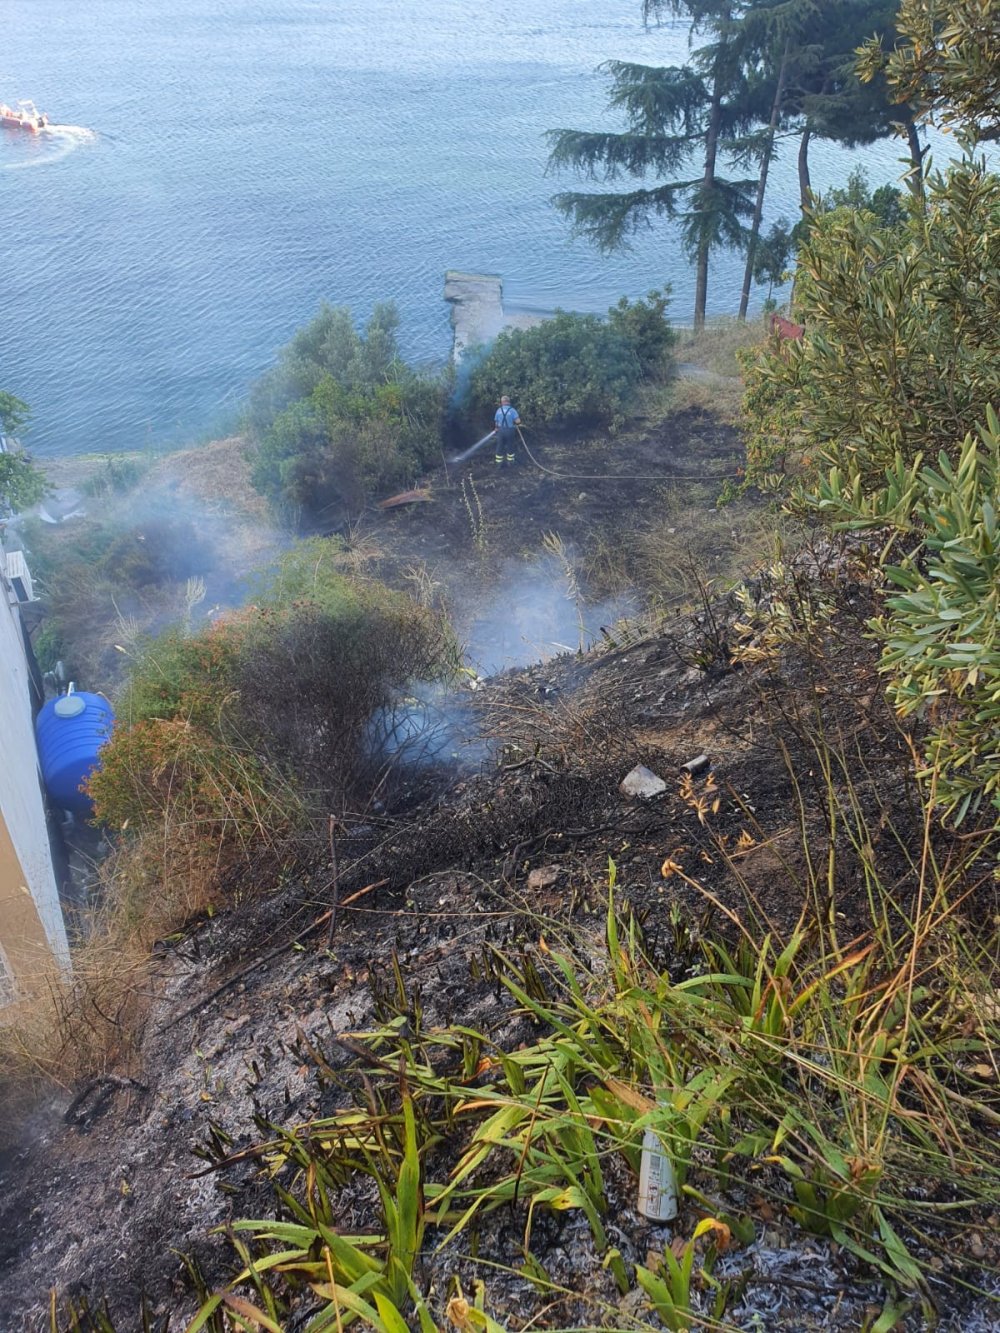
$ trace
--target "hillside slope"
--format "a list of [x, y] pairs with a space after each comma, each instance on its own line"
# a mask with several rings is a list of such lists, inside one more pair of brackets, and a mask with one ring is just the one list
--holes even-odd
[[[828, 548], [804, 563], [801, 576], [826, 608], [818, 627], [771, 646], [732, 598], [671, 622], [650, 623], [636, 639], [494, 678], [469, 702], [490, 752], [477, 771], [457, 771], [444, 793], [392, 821], [368, 811], [338, 836], [335, 927], [327, 949], [334, 874], [323, 847], [301, 849], [294, 874], [251, 865], [227, 887], [229, 906], [161, 947], [136, 1081], [97, 1080], [65, 1121], [68, 1095], [38, 1113], [30, 1141], [6, 1157], [0, 1215], [0, 1298], [6, 1328], [43, 1328], [52, 1287], [82, 1310], [106, 1300], [117, 1329], [138, 1328], [140, 1295], [154, 1316], [182, 1329], [199, 1304], [183, 1254], [194, 1260], [210, 1289], [238, 1266], [212, 1228], [240, 1216], [273, 1216], [273, 1192], [249, 1146], [276, 1131], [331, 1114], [358, 1095], [365, 1050], [353, 1036], [405, 1013], [411, 1029], [476, 1028], [509, 1052], [537, 1039], [538, 1027], [483, 964], [494, 950], [544, 966], [557, 939], [596, 968], [604, 944], [609, 857], [614, 859], [616, 912], [642, 930], [648, 959], [675, 982], [698, 971], [699, 939], [715, 932], [732, 943], [762, 914], [776, 938], [788, 938], [813, 909], [817, 879], [825, 883], [842, 938], [868, 940], [874, 932], [868, 866], [875, 863], [902, 914], [922, 890], [916, 867], [926, 852], [908, 744], [878, 688], [872, 645], [861, 635], [869, 597], [859, 560]], [[783, 1188], [760, 1166], [728, 1183], [696, 1171], [697, 1196], [749, 1217], [748, 1244], [735, 1241], [719, 1261], [734, 1282], [724, 1327], [859, 1329], [892, 1289], [845, 1248], [794, 1224]], [[576, 1210], [539, 1220], [533, 1250], [558, 1294], [476, 1260], [466, 1245], [425, 1251], [418, 1272], [441, 1320], [449, 1278], [485, 1279], [489, 1310], [506, 1327], [519, 1328], [545, 1306], [550, 1326], [603, 1325], [620, 1297]], [[997, 1288], [997, 1233], [987, 1207], [969, 1206], [960, 1215], [967, 1248], [940, 1263], [945, 1328], [969, 1330], [1000, 1327], [979, 1287]], [[640, 1261], [672, 1234], [688, 1235], [706, 1208], [692, 1196], [683, 1204], [678, 1233], [652, 1225], [634, 1211], [634, 1177], [608, 1160], [608, 1223], [627, 1264]], [[479, 1258], [515, 1262], [525, 1224], [523, 1203], [483, 1219]], [[371, 1189], [346, 1186], [334, 1205], [340, 1227], [371, 1227]], [[996, 882], [969, 871], [963, 884], [966, 916], [996, 912]], [[635, 764], [645, 764], [667, 783], [649, 802], [624, 795], [619, 784]], [[923, 1226], [923, 1246], [947, 1254], [943, 1221]], [[778, 594], [765, 577], [750, 587], [751, 605], [773, 606]], [[934, 853], [943, 863], [958, 854], [957, 842], [935, 829]], [[683, 765], [703, 754], [711, 763], [685, 778]], [[858, 813], [856, 829], [833, 809]]]

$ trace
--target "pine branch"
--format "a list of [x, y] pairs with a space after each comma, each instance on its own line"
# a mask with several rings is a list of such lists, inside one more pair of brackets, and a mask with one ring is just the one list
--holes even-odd
[[630, 237], [642, 227], [650, 226], [654, 217], [673, 217], [677, 214], [678, 199], [700, 182], [694, 181], [680, 181], [661, 186], [655, 189], [616, 194], [589, 194], [569, 192], [556, 195], [550, 202], [571, 220], [574, 235], [583, 236], [605, 253], [626, 248]]
[[709, 187], [700, 182], [691, 191], [689, 208], [682, 219], [682, 240], [685, 251], [693, 260], [704, 246], [710, 250], [718, 247], [743, 249], [750, 234], [740, 219], [751, 217], [754, 211], [753, 194], [757, 181], [749, 180], [728, 181], [717, 177]]
[[758, 167], [772, 144], [773, 136], [769, 128], [766, 126], [758, 130], [742, 135], [737, 138], [723, 140], [720, 145], [729, 160], [739, 168]]
[[688, 66], [655, 67], [611, 60], [598, 67], [612, 77], [612, 87], [608, 105], [612, 109], [626, 113], [631, 131], [656, 135], [672, 131], [692, 136], [699, 131], [708, 95], [704, 80], [697, 71]]
[[569, 168], [586, 174], [590, 179], [612, 181], [624, 174], [641, 177], [650, 172], [663, 175], [676, 171], [686, 160], [702, 139], [683, 136], [625, 133], [621, 134], [558, 129], [546, 133], [552, 147], [546, 169], [547, 173]]

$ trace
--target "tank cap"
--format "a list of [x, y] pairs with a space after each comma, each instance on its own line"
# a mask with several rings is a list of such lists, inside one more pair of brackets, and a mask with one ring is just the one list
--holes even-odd
[[54, 713], [61, 718], [71, 718], [79, 716], [86, 708], [86, 702], [79, 694], [69, 694], [59, 698], [54, 704]]

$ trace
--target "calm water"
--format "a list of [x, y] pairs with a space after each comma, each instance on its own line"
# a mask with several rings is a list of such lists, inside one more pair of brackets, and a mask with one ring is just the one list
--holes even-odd
[[[232, 424], [247, 386], [323, 299], [350, 306], [361, 319], [380, 298], [399, 303], [406, 352], [431, 361], [450, 350], [448, 311], [441, 298], [444, 271], [451, 267], [501, 272], [508, 304], [604, 311], [622, 292], [635, 296], [666, 280], [674, 285], [676, 318], [689, 319], [694, 276], [667, 227], [646, 234], [630, 255], [605, 260], [583, 241], [572, 242], [547, 199], [563, 182], [544, 177], [546, 128], [602, 124], [606, 84], [594, 67], [609, 57], [668, 64], [685, 58], [686, 29], [642, 30], [639, 0], [507, 0], [499, 7], [461, 0], [37, 0], [5, 0], [1, 17], [0, 100], [30, 97], [66, 128], [36, 138], [0, 130], [3, 249], [0, 273], [0, 385], [30, 402], [36, 415], [29, 439], [38, 455], [133, 448], [200, 438]], [[733, 257], [716, 261], [710, 307], [719, 314], [735, 310], [743, 266]], [[794, 144], [772, 174], [771, 216], [795, 212]], [[854, 158], [819, 144], [812, 160], [817, 186], [844, 179]], [[866, 155], [877, 181], [896, 178], [899, 146], [883, 143]]]

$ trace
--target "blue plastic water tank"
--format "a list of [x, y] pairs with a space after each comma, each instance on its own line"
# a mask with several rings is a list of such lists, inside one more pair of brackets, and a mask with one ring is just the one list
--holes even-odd
[[103, 696], [86, 692], [74, 692], [46, 702], [36, 718], [36, 737], [44, 781], [52, 802], [59, 807], [88, 817], [92, 812], [92, 802], [79, 787], [99, 763], [99, 750], [110, 736], [114, 718], [112, 707]]

